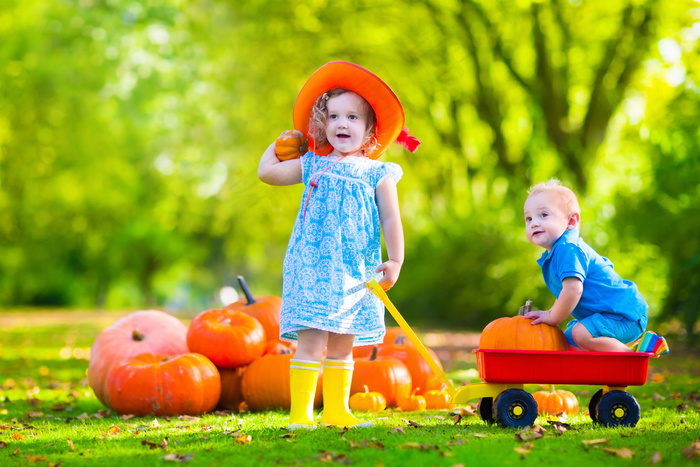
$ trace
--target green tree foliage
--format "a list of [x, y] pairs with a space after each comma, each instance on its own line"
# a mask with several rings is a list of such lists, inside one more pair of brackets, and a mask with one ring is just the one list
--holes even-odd
[[[379, 0], [332, 4], [326, 0], [237, 2], [170, 0], [69, 0], [46, 2], [13, 0], [0, 7], [0, 304], [121, 307], [170, 306], [195, 310], [215, 304], [214, 291], [244, 273], [262, 293], [281, 293], [281, 264], [302, 188], [267, 187], [256, 179], [258, 157], [282, 130], [290, 128], [293, 99], [311, 72], [327, 61], [341, 59], [360, 63], [383, 77], [404, 101], [408, 126], [424, 143], [415, 155], [391, 147], [384, 158], [401, 163], [406, 175], [399, 186], [408, 252], [402, 276], [391, 295], [409, 319], [480, 328], [493, 318], [513, 313], [527, 297], [543, 308], [553, 301], [543, 284], [535, 259], [540, 253], [525, 241], [521, 216], [527, 186], [555, 175], [577, 190], [584, 209], [582, 234], [596, 249], [613, 260], [623, 276], [637, 281], [655, 313], [683, 317], [686, 328], [697, 319], [697, 249], [687, 243], [695, 224], [685, 222], [697, 196], [697, 179], [690, 176], [698, 146], [691, 122], [697, 117], [696, 80], [691, 79], [698, 49], [697, 4], [691, 1], [628, 0], [623, 2], [430, 0], [425, 2]], [[648, 212], [683, 225], [685, 239], [643, 227]], [[659, 44], [680, 43], [680, 62], [689, 71], [671, 86], [673, 68]], [[664, 106], [683, 109], [667, 119]]]

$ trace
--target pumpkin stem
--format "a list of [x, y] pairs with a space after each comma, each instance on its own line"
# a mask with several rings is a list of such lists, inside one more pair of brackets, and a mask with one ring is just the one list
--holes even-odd
[[373, 348], [369, 361], [373, 361], [377, 359], [378, 353], [378, 346], [374, 344]]
[[364, 387], [365, 393], [369, 393], [369, 390], [367, 385], [364, 385]]
[[144, 340], [145, 336], [139, 331], [136, 329], [135, 328], [132, 332], [132, 339], [135, 341], [140, 341]]
[[256, 303], [256, 301], [251, 293], [243, 276], [239, 275], [237, 277], [240, 287], [244, 294], [247, 300], [247, 305], [251, 305], [255, 303]]
[[556, 393], [555, 387], [554, 385], [550, 385], [550, 393], [552, 394]]
[[531, 300], [527, 300], [524, 305], [519, 308], [518, 312], [518, 316], [524, 316], [527, 312], [531, 311], [532, 305], [533, 302]]

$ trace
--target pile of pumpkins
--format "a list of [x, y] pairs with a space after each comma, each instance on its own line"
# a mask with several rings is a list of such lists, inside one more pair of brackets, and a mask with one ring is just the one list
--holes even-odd
[[[188, 327], [180, 320], [164, 312], [151, 310], [135, 312], [118, 320], [98, 335], [92, 347], [88, 373], [89, 383], [98, 399], [106, 406], [122, 414], [147, 415], [197, 415], [219, 409], [239, 411], [246, 407], [252, 411], [290, 407], [289, 364], [295, 346], [278, 340], [281, 298], [275, 296], [253, 297], [243, 278], [239, 276], [239, 282], [245, 297], [223, 308], [204, 311], [195, 317]], [[439, 391], [440, 384], [415, 347], [409, 343], [400, 328], [389, 328], [382, 345], [354, 348], [355, 369], [352, 382], [350, 405], [355, 410], [379, 411], [386, 407], [399, 407], [405, 410], [449, 407], [449, 395]], [[316, 407], [322, 406], [321, 371], [315, 399]], [[368, 403], [372, 398], [378, 403]]]

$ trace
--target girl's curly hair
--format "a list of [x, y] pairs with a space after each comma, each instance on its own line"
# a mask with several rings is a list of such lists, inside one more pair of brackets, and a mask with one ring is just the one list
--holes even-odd
[[[354, 92], [347, 89], [341, 88], [335, 88], [326, 92], [317, 98], [313, 106], [309, 124], [309, 131], [310, 135], [314, 141], [317, 149], [330, 149], [330, 145], [326, 136], [326, 128], [328, 121], [327, 103], [330, 98], [336, 97], [348, 92]], [[376, 117], [374, 111], [371, 106], [361, 95], [362, 101], [362, 110], [366, 111], [367, 123], [361, 151], [363, 155], [373, 151], [378, 145], [376, 137]]]

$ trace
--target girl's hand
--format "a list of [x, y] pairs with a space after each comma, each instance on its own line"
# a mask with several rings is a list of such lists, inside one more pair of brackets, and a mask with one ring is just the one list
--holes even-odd
[[401, 268], [401, 264], [393, 260], [389, 260], [381, 264], [380, 264], [376, 270], [377, 273], [383, 272], [383, 276], [378, 282], [384, 291], [386, 291], [393, 287], [398, 279], [400, 272]]
[[530, 323], [533, 325], [542, 323], [550, 325], [554, 325], [551, 319], [551, 310], [536, 310], [528, 312], [523, 317], [534, 320]]

